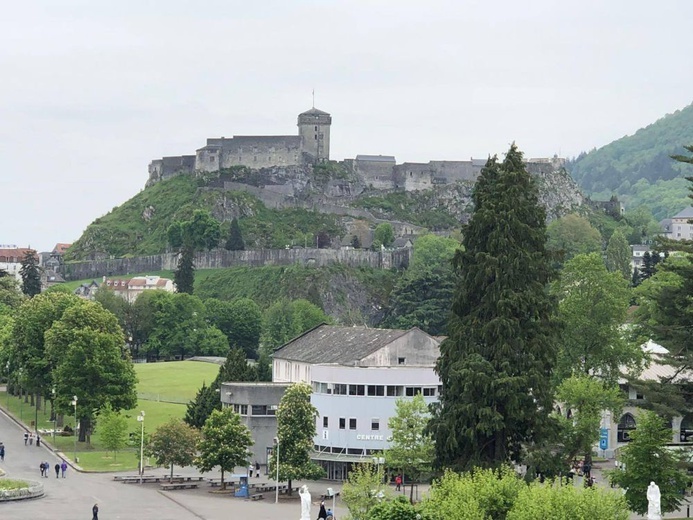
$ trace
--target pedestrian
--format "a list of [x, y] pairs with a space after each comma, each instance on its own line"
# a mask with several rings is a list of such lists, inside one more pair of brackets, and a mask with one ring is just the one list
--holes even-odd
[[329, 509], [328, 507], [327, 512], [326, 520], [335, 520], [334, 514], [330, 508]]
[[42, 478], [44, 475], [45, 469], [44, 462], [41, 462], [40, 465], [40, 472]]
[[25, 432], [24, 435], [24, 443], [26, 447], [27, 444], [29, 435], [28, 432]]
[[5, 451], [5, 447], [3, 443], [0, 443], [0, 461], [2, 461], [4, 462]]
[[40, 447], [40, 444], [41, 440], [39, 435], [37, 433], [36, 438], [36, 446], [39, 447]]
[[62, 478], [65, 478], [66, 471], [67, 469], [67, 465], [65, 461], [63, 460], [61, 464]]
[[325, 520], [327, 517], [327, 512], [326, 512], [324, 500], [321, 502], [318, 516], [318, 520]]
[[401, 489], [402, 482], [402, 478], [399, 474], [395, 477], [396, 491], [400, 491]]
[[252, 476], [254, 467], [253, 464], [250, 464], [248, 467], [248, 478], [251, 478]]
[[92, 520], [98, 520], [98, 513], [99, 511], [98, 504], [94, 504], [93, 508], [92, 509], [92, 513], [93, 515]]
[[256, 477], [259, 478], [260, 476], [260, 466], [259, 462], [256, 461], [255, 463]]
[[29, 445], [32, 446], [33, 444], [34, 437], [32, 432], [31, 434], [30, 432], [29, 437]]
[[56, 475], [56, 478], [59, 478], [60, 468], [60, 464], [58, 463], [56, 463], [54, 467]]

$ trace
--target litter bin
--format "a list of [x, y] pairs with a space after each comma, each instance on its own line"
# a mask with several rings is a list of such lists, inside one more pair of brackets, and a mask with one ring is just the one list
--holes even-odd
[[246, 476], [240, 476], [239, 481], [239, 485], [235, 492], [235, 497], [249, 498], [248, 477]]

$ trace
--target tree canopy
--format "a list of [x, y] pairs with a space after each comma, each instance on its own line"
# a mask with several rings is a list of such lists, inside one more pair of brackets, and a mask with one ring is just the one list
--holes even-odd
[[502, 164], [495, 157], [488, 160], [476, 184], [473, 199], [475, 209], [469, 223], [463, 227], [463, 249], [456, 254], [455, 263], [459, 276], [447, 338], [441, 345], [441, 354], [436, 367], [442, 383], [442, 391], [430, 425], [435, 441], [437, 466], [461, 469], [477, 466], [498, 466], [519, 457], [522, 445], [540, 440], [550, 423], [549, 414], [553, 407], [553, 391], [551, 375], [556, 359], [558, 331], [553, 319], [556, 309], [554, 298], [548, 294], [547, 287], [555, 274], [546, 247], [545, 209], [539, 204], [537, 186], [524, 167], [521, 153], [513, 143]]

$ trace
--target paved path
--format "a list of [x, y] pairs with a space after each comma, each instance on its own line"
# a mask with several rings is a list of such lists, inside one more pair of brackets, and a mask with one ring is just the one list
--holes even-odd
[[[274, 504], [273, 496], [257, 502], [234, 498], [228, 495], [212, 494], [206, 483], [196, 490], [161, 491], [158, 484], [137, 485], [114, 482], [112, 474], [81, 473], [69, 468], [65, 479], [56, 479], [53, 466], [61, 460], [46, 447], [24, 446], [23, 437], [24, 430], [0, 410], [0, 439], [6, 446], [5, 462], [0, 462], [0, 467], [7, 473], [7, 477], [26, 478], [43, 482], [46, 494], [44, 498], [0, 504], [0, 519], [5, 520], [57, 520], [79, 518], [91, 518], [91, 509], [94, 503], [99, 503], [99, 519], [146, 520], [223, 520], [235, 517], [257, 520], [274, 520], [300, 516], [300, 501], [281, 499], [279, 504]], [[333, 484], [321, 483], [310, 483], [315, 503], [322, 491]], [[51, 470], [48, 478], [40, 478], [39, 463], [44, 460], [50, 462]], [[195, 468], [175, 468], [175, 474], [200, 474]], [[336, 511], [338, 518], [345, 516], [346, 510], [338, 506]], [[157, 474], [166, 474], [165, 468], [150, 472]], [[266, 477], [250, 481], [271, 482]], [[316, 504], [313, 516], [317, 518], [318, 508]], [[209, 473], [210, 478], [219, 474]]]

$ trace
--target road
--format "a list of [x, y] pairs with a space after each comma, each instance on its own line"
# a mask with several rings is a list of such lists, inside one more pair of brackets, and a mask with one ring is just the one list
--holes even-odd
[[[56, 520], [80, 518], [91, 518], [91, 507], [98, 502], [100, 510], [99, 519], [148, 520], [226, 520], [231, 517], [250, 518], [257, 520], [273, 520], [300, 516], [300, 501], [275, 504], [269, 496], [267, 500], [254, 502], [223, 495], [209, 494], [210, 489], [204, 484], [197, 490], [160, 491], [158, 484], [137, 485], [114, 482], [112, 474], [82, 473], [69, 468], [65, 479], [61, 478], [56, 479], [53, 467], [60, 459], [44, 446], [24, 446], [23, 436], [24, 430], [0, 410], [0, 439], [6, 447], [5, 462], [0, 462], [0, 466], [7, 474], [7, 478], [24, 478], [42, 482], [45, 489], [45, 498], [0, 503], [0, 517], [4, 520]], [[41, 478], [39, 467], [41, 461], [49, 461], [51, 468], [48, 478]], [[175, 471], [181, 474], [199, 474], [193, 467]], [[324, 488], [333, 484], [321, 483], [311, 483], [313, 489]], [[347, 510], [338, 507], [336, 511], [338, 517], [343, 517]], [[318, 508], [316, 504], [313, 517], [317, 517]], [[155, 474], [165, 474], [166, 470], [158, 470]], [[319, 492], [313, 491], [315, 503]], [[210, 472], [211, 477], [219, 475]]]

